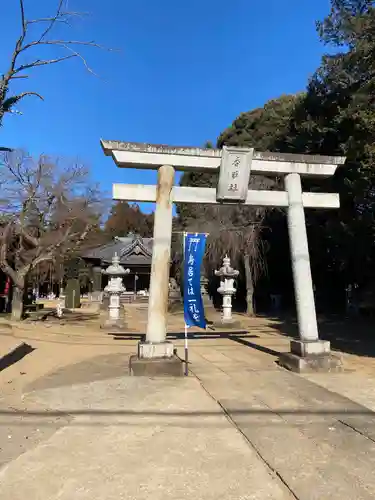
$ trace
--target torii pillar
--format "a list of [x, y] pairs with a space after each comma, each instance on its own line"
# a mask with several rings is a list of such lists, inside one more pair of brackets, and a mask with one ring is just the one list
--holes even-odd
[[[299, 331], [299, 339], [291, 341], [291, 352], [281, 354], [279, 361], [282, 366], [295, 371], [331, 371], [341, 368], [341, 360], [330, 353], [330, 343], [319, 339], [304, 212], [305, 208], [338, 209], [340, 204], [338, 194], [330, 193], [302, 192], [301, 177], [323, 178], [332, 176], [338, 165], [345, 163], [345, 158], [320, 156], [257, 152], [250, 148], [225, 147], [221, 150], [110, 141], [101, 141], [105, 154], [112, 157], [118, 167], [159, 170], [157, 186], [113, 184], [113, 199], [146, 202], [156, 202], [151, 280], [146, 341], [139, 344], [137, 358], [132, 361], [131, 371], [135, 374], [182, 374], [182, 369], [174, 357], [173, 345], [166, 338], [167, 325], [168, 285], [172, 223], [172, 202], [203, 204], [242, 204], [246, 205], [287, 207], [290, 245]], [[214, 173], [219, 170], [219, 180], [217, 188], [205, 188], [173, 186], [175, 170], [204, 171]], [[248, 190], [250, 174], [284, 177], [285, 191]]]

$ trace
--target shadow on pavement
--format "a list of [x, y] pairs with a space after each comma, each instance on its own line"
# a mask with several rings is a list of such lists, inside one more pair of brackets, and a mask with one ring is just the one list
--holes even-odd
[[262, 345], [256, 344], [246, 339], [251, 338], [259, 338], [259, 336], [255, 335], [251, 336], [242, 337], [238, 336], [229, 336], [230, 339], [238, 343], [256, 350], [261, 352], [275, 356], [279, 356], [281, 353], [281, 351], [277, 351], [268, 347]]
[[302, 425], [317, 424], [326, 427], [335, 423], [343, 424], [347, 429], [361, 429], [361, 434], [372, 440], [375, 427], [375, 413], [356, 404], [357, 408], [349, 409], [345, 407], [335, 410], [321, 410], [273, 408], [267, 409], [245, 409], [227, 408], [220, 404], [220, 409], [213, 411], [174, 411], [152, 410], [97, 410], [93, 409], [81, 410], [73, 409], [61, 411], [49, 410], [40, 411], [10, 410], [0, 410], [0, 428], [4, 426], [26, 427], [31, 425], [41, 427], [56, 426], [56, 421], [64, 421], [64, 425], [84, 427], [107, 426], [133, 426], [138, 427], [154, 425], [167, 427], [174, 426], [181, 428], [199, 428], [227, 426], [227, 418], [216, 419], [226, 415], [235, 420], [239, 419], [245, 426], [247, 421], [254, 429], [262, 427], [279, 426]]
[[[375, 357], [375, 321], [367, 318], [348, 318], [336, 316], [318, 318], [319, 335], [321, 339], [330, 341], [332, 350], [335, 350], [360, 356], [371, 357]], [[298, 338], [298, 327], [296, 319], [290, 317], [286, 317], [269, 324], [270, 328], [274, 329], [283, 336], [294, 338]]]
[[15, 349], [8, 354], [4, 356], [0, 359], [0, 372], [5, 369], [16, 363], [35, 350], [35, 349], [26, 343], [22, 343]]
[[[216, 339], [223, 338], [231, 339], [237, 336], [246, 336], [246, 338], [259, 338], [259, 335], [249, 334], [247, 330], [238, 330], [234, 331], [233, 330], [229, 331], [212, 331], [212, 333], [202, 332], [188, 332], [188, 340]], [[108, 332], [108, 335], [112, 336], [116, 340], [145, 340], [145, 334], [136, 332], [122, 332], [118, 331], [116, 332]], [[185, 332], [171, 332], [166, 334], [169, 340], [177, 340], [185, 338]]]

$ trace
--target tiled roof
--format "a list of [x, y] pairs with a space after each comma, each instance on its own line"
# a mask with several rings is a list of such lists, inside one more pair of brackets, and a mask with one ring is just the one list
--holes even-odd
[[102, 264], [110, 264], [115, 253], [119, 256], [121, 265], [151, 265], [153, 238], [142, 238], [136, 235], [135, 236], [119, 237], [116, 238], [111, 242], [105, 245], [89, 250], [82, 255], [82, 259], [95, 260], [100, 260]]

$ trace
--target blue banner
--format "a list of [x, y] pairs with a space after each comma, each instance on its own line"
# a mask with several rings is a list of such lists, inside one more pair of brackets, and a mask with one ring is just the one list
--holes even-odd
[[184, 317], [185, 323], [188, 327], [193, 326], [199, 327], [205, 330], [206, 324], [203, 303], [200, 286], [200, 272], [204, 254], [206, 241], [206, 234], [189, 233], [185, 233], [184, 238], [184, 291], [183, 295], [184, 301]]

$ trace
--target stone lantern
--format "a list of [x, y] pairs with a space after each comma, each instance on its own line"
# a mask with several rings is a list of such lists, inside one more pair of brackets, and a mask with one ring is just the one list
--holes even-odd
[[120, 328], [125, 326], [120, 316], [120, 311], [121, 307], [120, 300], [120, 295], [126, 290], [122, 282], [123, 276], [130, 273], [129, 269], [124, 269], [120, 264], [120, 260], [116, 252], [112, 259], [112, 264], [107, 269], [102, 271], [105, 274], [109, 276], [108, 284], [103, 290], [108, 293], [109, 297], [108, 317], [103, 327], [115, 327]]
[[238, 277], [239, 271], [232, 268], [230, 264], [230, 258], [226, 255], [223, 260], [223, 266], [217, 271], [215, 271], [215, 275], [220, 277], [220, 286], [217, 291], [222, 295], [223, 299], [222, 305], [223, 311], [223, 315], [221, 321], [222, 324], [227, 325], [233, 325], [234, 323], [232, 316], [232, 297], [236, 292], [236, 288], [234, 288], [234, 279]]

